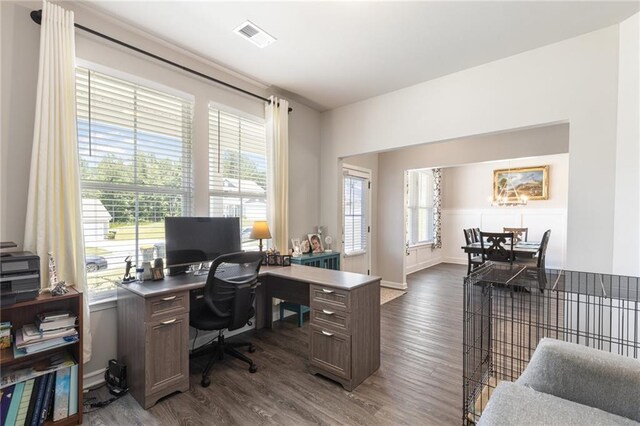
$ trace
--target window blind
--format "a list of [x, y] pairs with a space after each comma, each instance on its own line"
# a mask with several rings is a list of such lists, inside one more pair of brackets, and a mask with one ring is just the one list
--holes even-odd
[[433, 176], [431, 168], [424, 170], [411, 170], [407, 172], [407, 240], [410, 245], [414, 245], [433, 241]]
[[367, 248], [368, 221], [366, 216], [367, 210], [367, 202], [368, 179], [362, 177], [344, 174], [343, 196], [343, 206], [344, 210], [343, 218], [344, 222], [343, 249], [345, 254], [356, 254], [362, 252], [366, 252]]
[[267, 152], [265, 126], [263, 121], [252, 120], [221, 110], [213, 105], [209, 105], [209, 215], [215, 217], [240, 217], [242, 245], [244, 249], [257, 248], [258, 243], [249, 239], [250, 232], [254, 221], [267, 220]]
[[191, 132], [193, 103], [188, 100], [84, 68], [77, 68], [76, 75], [78, 144], [79, 148], [84, 231], [90, 294], [93, 299], [111, 296], [115, 281], [122, 278], [124, 271], [124, 259], [130, 255], [134, 266], [164, 256], [164, 217], [189, 214], [191, 210], [192, 178], [191, 163]]

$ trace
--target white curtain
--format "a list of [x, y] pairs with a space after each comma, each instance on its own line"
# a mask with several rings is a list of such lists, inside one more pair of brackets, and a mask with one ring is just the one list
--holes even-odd
[[272, 243], [280, 250], [281, 254], [286, 254], [288, 250], [288, 105], [288, 101], [272, 96], [269, 103], [265, 107], [267, 144], [269, 152], [269, 174], [268, 197], [270, 229], [272, 236]]
[[82, 214], [76, 124], [75, 77], [75, 49], [74, 16], [72, 12], [44, 1], [42, 9], [39, 67], [35, 119], [24, 244], [24, 249], [39, 254], [43, 288], [49, 285], [48, 253], [51, 252], [56, 262], [58, 278], [82, 292], [84, 297], [83, 333], [84, 343], [84, 362], [90, 361], [91, 345], [82, 223]]

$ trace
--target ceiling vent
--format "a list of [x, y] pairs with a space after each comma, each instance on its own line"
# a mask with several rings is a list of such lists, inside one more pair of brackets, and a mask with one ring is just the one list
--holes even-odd
[[250, 21], [247, 21], [234, 29], [234, 32], [261, 48], [263, 48], [271, 44], [276, 41], [276, 39], [258, 27]]

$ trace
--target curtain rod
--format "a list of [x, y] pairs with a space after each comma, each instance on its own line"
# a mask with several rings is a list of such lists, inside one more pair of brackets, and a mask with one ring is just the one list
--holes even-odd
[[[238, 91], [246, 95], [271, 103], [270, 99], [266, 98], [215, 78], [177, 63], [144, 50], [114, 38], [89, 28], [76, 23], [74, 23], [75, 28], [77, 28], [94, 35], [109, 41], [160, 61], [200, 77], [216, 83], [233, 90]], [[42, 18], [42, 10], [35, 10], [30, 13], [31, 19], [40, 26]], [[287, 111], [292, 113], [293, 109], [290, 106]]]

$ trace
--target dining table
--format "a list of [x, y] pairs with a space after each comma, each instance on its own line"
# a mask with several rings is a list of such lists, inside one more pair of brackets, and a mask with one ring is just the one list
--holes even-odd
[[[513, 245], [513, 251], [516, 258], [534, 258], [538, 251], [539, 251], [541, 242], [539, 241], [521, 241]], [[461, 247], [465, 253], [478, 254], [482, 254], [482, 248], [480, 242], [475, 242]], [[490, 246], [490, 244], [485, 244], [485, 252]]]

